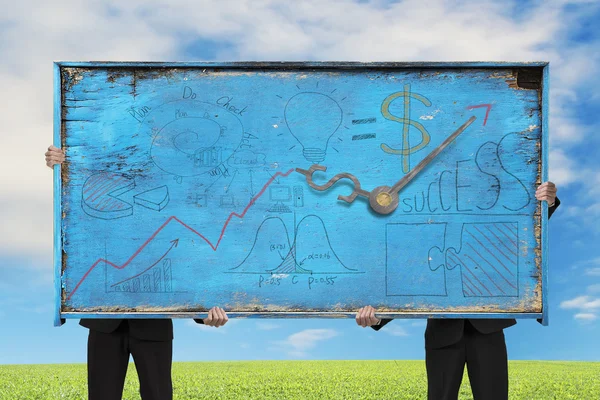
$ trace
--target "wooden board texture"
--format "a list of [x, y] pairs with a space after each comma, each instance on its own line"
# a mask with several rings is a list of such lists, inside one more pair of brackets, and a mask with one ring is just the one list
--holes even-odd
[[[546, 177], [546, 64], [242, 63], [221, 64], [55, 63], [55, 145], [66, 149], [67, 159], [56, 179], [56, 275], [57, 317], [165, 317], [203, 315], [213, 306], [223, 307], [231, 316], [348, 316], [367, 303], [389, 316], [490, 317], [545, 317], [545, 205], [535, 200], [535, 189]], [[386, 215], [375, 212], [361, 195], [350, 203], [337, 199], [359, 188], [368, 192], [380, 186], [393, 186], [473, 115], [476, 119], [398, 193], [398, 209]], [[307, 170], [315, 163], [328, 168], [313, 173], [314, 186], [296, 168]], [[314, 188], [345, 172], [356, 179], [340, 179], [324, 191]]]

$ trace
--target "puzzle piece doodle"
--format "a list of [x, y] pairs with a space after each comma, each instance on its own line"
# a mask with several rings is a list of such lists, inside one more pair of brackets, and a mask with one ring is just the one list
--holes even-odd
[[[445, 248], [446, 223], [405, 224], [400, 223], [396, 224], [388, 224], [386, 228], [386, 288], [387, 296], [447, 296], [445, 268], [438, 268], [446, 264], [443, 260], [433, 268], [430, 260], [430, 254], [435, 247], [441, 252], [440, 247], [435, 246], [432, 249], [432, 244], [439, 244], [441, 248]], [[406, 241], [400, 242], [401, 237], [403, 239], [410, 238], [410, 242]]]
[[451, 270], [460, 265], [463, 293], [467, 297], [501, 297], [518, 296], [518, 224], [514, 222], [499, 223], [472, 223], [464, 224], [461, 235], [461, 246], [460, 251], [450, 247], [446, 252], [446, 267]]

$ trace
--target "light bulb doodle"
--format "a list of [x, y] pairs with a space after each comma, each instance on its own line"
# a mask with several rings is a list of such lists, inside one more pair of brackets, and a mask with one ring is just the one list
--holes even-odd
[[325, 159], [327, 147], [329, 140], [339, 128], [342, 122], [342, 110], [336, 101], [327, 95], [315, 92], [305, 92], [294, 95], [287, 103], [284, 111], [285, 121], [291, 133], [303, 147], [303, 155], [308, 162], [319, 163]]

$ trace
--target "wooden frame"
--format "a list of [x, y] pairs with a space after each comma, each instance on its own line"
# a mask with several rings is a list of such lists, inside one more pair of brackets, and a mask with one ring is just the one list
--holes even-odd
[[[540, 147], [540, 166], [538, 180], [547, 181], [548, 147], [548, 82], [549, 65], [545, 62], [522, 63], [502, 62], [432, 62], [412, 63], [386, 62], [370, 63], [346, 62], [234, 62], [230, 63], [214, 62], [180, 63], [156, 62], [55, 62], [54, 67], [54, 146], [63, 147], [67, 130], [65, 124], [65, 84], [62, 73], [66, 69], [80, 69], [88, 71], [106, 69], [129, 71], [139, 69], [158, 71], [162, 69], [182, 69], [224, 71], [296, 71], [308, 73], [335, 70], [341, 73], [370, 72], [381, 72], [386, 73], [409, 70], [434, 72], [438, 70], [459, 72], [463, 70], [477, 69], [483, 71], [508, 70], [521, 71], [521, 82], [514, 82], [511, 90], [531, 89], [530, 76], [539, 95], [539, 111], [541, 122]], [[66, 190], [63, 184], [65, 169], [54, 168], [54, 216], [55, 325], [60, 325], [63, 318], [200, 318], [206, 316], [206, 309], [183, 311], [136, 311], [126, 308], [122, 311], [96, 310], [77, 311], [65, 306], [66, 292], [64, 273], [66, 267], [63, 223], [64, 213], [62, 196]], [[478, 312], [453, 311], [435, 312], [424, 310], [396, 312], [389, 309], [377, 314], [382, 317], [407, 318], [536, 318], [545, 326], [548, 322], [548, 287], [547, 248], [548, 244], [547, 221], [547, 205], [543, 201], [534, 215], [540, 216], [540, 256], [539, 260], [541, 296], [541, 309], [535, 312], [494, 312], [482, 310]], [[348, 305], [346, 309], [325, 311], [269, 310], [263, 307], [242, 311], [228, 310], [229, 317], [354, 317], [355, 311]]]

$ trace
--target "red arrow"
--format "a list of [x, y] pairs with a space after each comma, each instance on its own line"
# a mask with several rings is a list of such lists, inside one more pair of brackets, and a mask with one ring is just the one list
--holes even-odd
[[488, 117], [488, 116], [492, 107], [492, 104], [482, 104], [478, 105], [468, 106], [467, 109], [470, 110], [477, 108], [485, 107], [487, 108], [483, 124], [485, 127]]
[[[231, 219], [235, 216], [242, 219], [251, 207], [264, 193], [267, 190], [268, 186], [280, 176], [285, 177], [289, 176], [295, 169], [291, 169], [284, 173], [278, 172], [273, 176], [272, 176], [258, 193], [259, 194], [254, 195], [241, 214], [234, 212], [231, 213], [223, 225], [221, 232], [216, 244], [214, 244], [202, 234], [186, 224], [175, 216], [169, 217], [142, 245], [124, 264], [118, 265], [108, 260], [100, 258], [90, 267], [67, 297], [67, 301], [72, 297], [83, 282], [96, 266], [102, 262], [111, 266], [117, 269], [123, 269], [129, 265], [132, 261], [159, 233], [163, 229], [172, 221], [175, 221], [183, 226], [187, 229], [200, 237], [211, 247], [213, 251], [216, 251], [224, 235], [226, 229]], [[178, 238], [171, 243], [175, 242], [173, 246], [177, 246]]]

